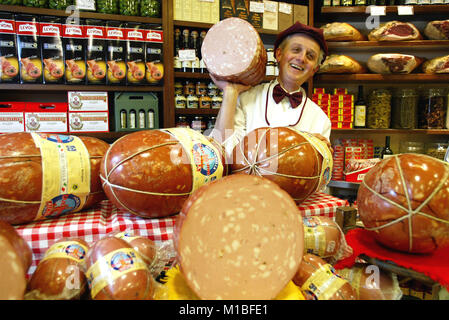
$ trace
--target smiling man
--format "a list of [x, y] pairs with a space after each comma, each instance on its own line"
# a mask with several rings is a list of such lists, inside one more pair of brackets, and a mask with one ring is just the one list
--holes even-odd
[[229, 157], [233, 148], [248, 132], [261, 127], [291, 127], [314, 134], [330, 146], [329, 139], [331, 127], [330, 120], [317, 104], [307, 98], [306, 92], [301, 86], [318, 71], [319, 67], [329, 52], [321, 29], [311, 27], [297, 22], [278, 35], [273, 48], [279, 69], [279, 76], [270, 82], [252, 87], [240, 84], [216, 80], [211, 76], [215, 83], [223, 92], [223, 102], [213, 130], [210, 135], [224, 145]]

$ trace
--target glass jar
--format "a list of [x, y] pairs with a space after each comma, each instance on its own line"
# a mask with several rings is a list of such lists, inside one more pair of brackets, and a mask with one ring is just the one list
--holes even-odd
[[396, 92], [393, 98], [391, 117], [392, 128], [401, 129], [413, 129], [417, 128], [418, 122], [418, 101], [419, 97], [415, 90], [411, 88], [407, 88], [405, 89], [401, 89]]
[[61, 10], [65, 10], [68, 6], [73, 5], [73, 0], [49, 0], [48, 3], [48, 7], [51, 9]]
[[175, 108], [179, 108], [179, 109], [188, 107], [187, 106], [187, 100], [185, 96], [181, 94], [176, 94], [175, 97]]
[[211, 108], [212, 100], [210, 96], [204, 94], [199, 97], [199, 108], [205, 109], [209, 109]]
[[445, 128], [446, 122], [447, 104], [446, 100], [447, 98], [442, 88], [431, 88], [426, 91], [422, 96], [419, 107], [419, 128], [424, 129], [441, 129]]
[[195, 91], [196, 95], [200, 96], [202, 95], [206, 95], [208, 92], [206, 83], [200, 81], [196, 83], [195, 87]]
[[118, 14], [119, 12], [119, 0], [97, 0], [96, 3], [97, 12], [101, 13], [114, 14]]
[[206, 131], [206, 125], [205, 121], [204, 121], [202, 116], [195, 116], [191, 123], [191, 128], [194, 130], [196, 130], [202, 133], [205, 129]]
[[197, 109], [199, 106], [199, 100], [197, 96], [193, 94], [191, 94], [187, 96], [187, 108], [193, 109]]
[[392, 96], [390, 91], [385, 89], [375, 89], [369, 94], [368, 99], [367, 122], [367, 127], [373, 129], [388, 128], [390, 127], [391, 113], [391, 100]]
[[138, 16], [139, 14], [139, 1], [137, 0], [119, 0], [119, 10], [120, 14], [130, 16]]
[[184, 95], [189, 96], [187, 95], [195, 94], [195, 84], [193, 82], [187, 81], [184, 84], [183, 91]]
[[428, 143], [426, 147], [426, 154], [441, 160], [444, 160], [449, 144], [449, 143], [443, 142], [435, 142], [433, 143]]
[[174, 91], [175, 95], [178, 94], [183, 94], [183, 86], [181, 82], [175, 82], [174, 85]]
[[212, 109], [220, 109], [221, 107], [222, 101], [222, 97], [220, 95], [216, 95], [212, 97], [211, 105]]
[[176, 125], [175, 126], [177, 127], [190, 128], [189, 124], [188, 124], [186, 116], [178, 116], [176, 121]]
[[425, 146], [424, 142], [407, 141], [400, 143], [400, 153], [415, 153], [424, 154], [425, 152]]
[[217, 86], [216, 86], [214, 82], [210, 81], [212, 82], [209, 82], [208, 87], [208, 95], [212, 97], [218, 94], [219, 91]]
[[161, 0], [140, 0], [141, 4], [140, 5], [140, 15], [146, 17], [160, 18], [161, 16]]
[[32, 7], [47, 8], [48, 6], [48, 1], [46, 0], [23, 0], [23, 5], [26, 6]]

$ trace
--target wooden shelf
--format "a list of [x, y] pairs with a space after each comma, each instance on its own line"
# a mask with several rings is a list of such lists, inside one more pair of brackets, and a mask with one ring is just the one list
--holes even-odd
[[449, 135], [449, 129], [332, 129], [332, 133], [337, 133], [342, 134], [346, 133], [351, 134], [383, 134], [387, 135], [394, 134], [416, 134], [439, 135]]
[[176, 78], [180, 78], [197, 79], [210, 79], [209, 73], [201, 73], [183, 72], [174, 72], [174, 77]]
[[[337, 7], [321, 7], [321, 13], [324, 14], [365, 14], [367, 6], [339, 6]], [[441, 13], [449, 13], [449, 5], [417, 5], [413, 6], [414, 14]], [[397, 13], [397, 6], [386, 6], [386, 13]]]
[[178, 115], [217, 115], [219, 111], [219, 109], [175, 109], [175, 114]]
[[357, 48], [372, 49], [378, 49], [382, 47], [395, 47], [399, 48], [403, 47], [412, 48], [420, 48], [439, 47], [437, 48], [445, 47], [449, 47], [449, 40], [413, 40], [411, 41], [350, 41], [334, 42], [328, 41], [327, 43], [329, 49], [334, 49], [347, 48], [352, 50]]
[[[211, 28], [214, 24], [207, 23], [203, 23], [187, 21], [174, 20], [173, 22], [174, 26], [184, 27], [202, 29], [207, 29]], [[256, 30], [261, 34], [272, 35], [276, 35], [280, 32], [278, 30], [264, 29], [256, 28]]]
[[413, 73], [409, 74], [388, 74], [384, 75], [380, 74], [319, 74], [315, 76], [315, 80], [321, 82], [363, 82], [363, 81], [368, 82], [449, 82], [449, 74], [428, 74]]
[[159, 92], [163, 91], [163, 87], [159, 86], [125, 86], [103, 85], [75, 85], [53, 84], [0, 84], [0, 90], [13, 90], [20, 91], [24, 90], [29, 91], [91, 91], [119, 91], [136, 92], [134, 91], [143, 92], [151, 91], [155, 92]]
[[[151, 23], [158, 24], [162, 24], [162, 18], [155, 18], [136, 16], [130, 16], [114, 14], [108, 14], [93, 12], [89, 12], [79, 11], [79, 18], [85, 18], [106, 20], [108, 21], [113, 20], [133, 22]], [[73, 13], [71, 12], [66, 13], [64, 10], [59, 10], [43, 8], [39, 8], [23, 6], [9, 5], [0, 5], [0, 11], [3, 11], [17, 13], [21, 13], [39, 15], [49, 15], [63, 17], [67, 17]]]

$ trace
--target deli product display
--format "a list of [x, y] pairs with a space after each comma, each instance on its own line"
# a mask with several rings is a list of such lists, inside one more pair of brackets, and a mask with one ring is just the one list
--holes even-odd
[[[4, 1], [0, 1], [0, 168], [0, 299], [51, 300], [189, 300], [250, 300], [362, 300], [447, 299], [449, 257], [448, 166], [449, 154], [447, 4], [406, 5], [414, 11], [411, 15], [396, 14], [402, 9], [397, 1], [375, 3], [386, 15], [363, 17], [374, 2], [328, 1], [285, 2], [271, 1], [167, 1], [98, 0], [94, 1]], [[317, 105], [330, 121], [328, 131], [302, 132], [288, 127], [270, 128], [268, 121], [252, 126], [250, 110], [241, 99], [235, 113], [242, 113], [248, 128], [227, 159], [221, 141], [210, 134], [222, 130], [229, 110], [229, 91], [221, 80], [252, 86], [276, 80], [284, 89], [296, 89], [284, 82], [287, 75], [308, 75], [302, 86], [302, 103], [296, 108], [286, 106], [292, 117]], [[279, 34], [297, 21], [312, 26], [327, 41], [326, 60], [318, 67], [304, 62], [311, 57], [299, 51], [308, 40], [286, 54], [287, 45], [274, 48]], [[165, 315], [179, 311], [169, 306]]]

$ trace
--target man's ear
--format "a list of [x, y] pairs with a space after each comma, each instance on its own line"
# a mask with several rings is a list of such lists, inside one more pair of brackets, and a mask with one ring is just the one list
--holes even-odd
[[280, 47], [279, 47], [275, 50], [274, 54], [276, 61], [279, 62], [281, 55], [282, 51]]

